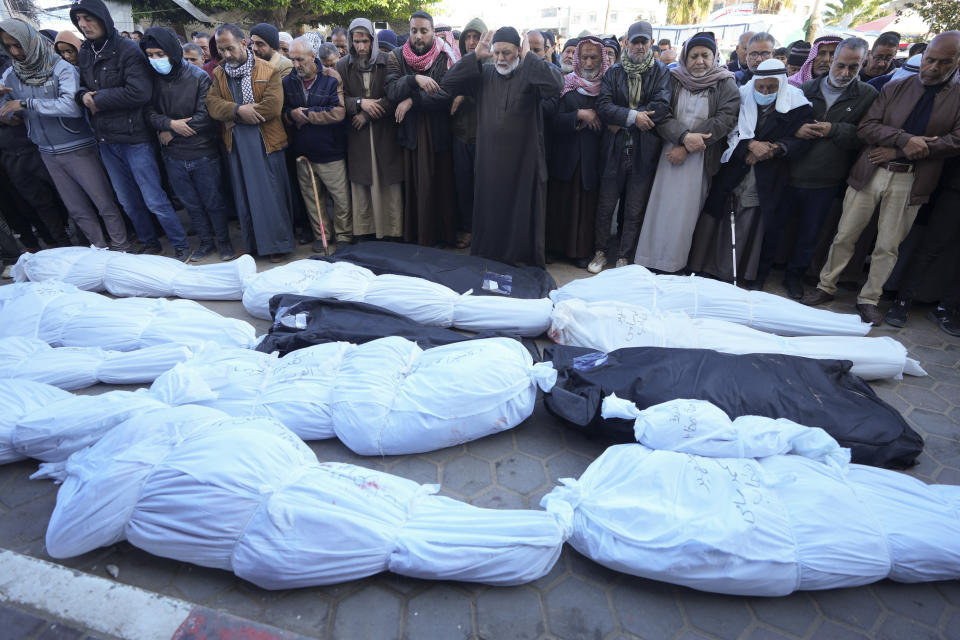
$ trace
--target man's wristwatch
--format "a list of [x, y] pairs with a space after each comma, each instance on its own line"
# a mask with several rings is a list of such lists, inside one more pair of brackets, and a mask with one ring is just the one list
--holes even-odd
[[360, 112], [362, 109], [361, 104], [362, 106], [362, 99], [358, 97], [356, 100], [356, 103], [358, 112]]

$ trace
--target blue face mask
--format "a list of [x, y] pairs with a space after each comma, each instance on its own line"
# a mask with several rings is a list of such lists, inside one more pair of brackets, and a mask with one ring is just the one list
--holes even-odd
[[761, 106], [767, 106], [773, 103], [777, 98], [777, 93], [763, 94], [754, 89], [753, 92], [756, 103]]
[[149, 61], [152, 67], [159, 73], [165, 75], [171, 71], [172, 67], [171, 63], [168, 57], [161, 58], [149, 58]]

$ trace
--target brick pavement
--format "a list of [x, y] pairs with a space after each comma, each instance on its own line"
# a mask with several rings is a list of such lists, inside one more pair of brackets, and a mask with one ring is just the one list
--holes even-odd
[[[273, 592], [262, 590], [227, 573], [154, 557], [123, 542], [59, 564], [104, 576], [107, 563], [119, 567], [119, 581], [313, 637], [399, 639], [483, 638], [492, 640], [554, 638], [586, 639], [659, 638], [736, 640], [879, 638], [938, 638], [960, 640], [960, 581], [913, 585], [884, 582], [853, 589], [799, 593], [775, 599], [720, 596], [632, 577], [604, 569], [567, 546], [552, 573], [529, 585], [507, 588], [419, 580], [386, 574], [335, 586]], [[423, 483], [441, 483], [441, 494], [489, 508], [539, 508], [539, 501], [559, 477], [578, 476], [604, 448], [550, 417], [539, 402], [533, 416], [517, 428], [472, 443], [422, 455], [360, 458], [336, 440], [310, 443], [320, 459], [343, 461], [393, 473]], [[915, 308], [905, 329], [876, 328], [870, 336], [888, 335], [901, 341], [929, 373], [929, 377], [872, 383], [879, 395], [899, 409], [925, 439], [927, 448], [910, 474], [929, 482], [960, 484], [960, 341], [943, 333], [925, 318], [925, 308]], [[0, 547], [46, 559], [42, 537], [57, 493], [54, 484], [27, 480], [36, 463], [22, 462], [0, 467]], [[238, 302], [208, 304], [219, 312], [250, 320]], [[565, 265], [550, 267], [560, 284], [586, 273]], [[843, 291], [831, 309], [851, 313], [855, 295]], [[86, 391], [98, 394], [112, 387], [100, 386]], [[260, 333], [267, 323], [253, 321]]]

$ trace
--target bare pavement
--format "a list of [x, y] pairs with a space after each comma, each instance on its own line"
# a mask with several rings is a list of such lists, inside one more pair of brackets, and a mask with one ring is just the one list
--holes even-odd
[[[531, 584], [510, 588], [420, 580], [385, 573], [340, 585], [283, 591], [265, 591], [226, 573], [153, 556], [124, 542], [64, 561], [51, 559], [45, 552], [44, 535], [58, 489], [52, 482], [27, 479], [38, 465], [25, 461], [0, 467], [0, 639], [164, 638], [195, 639], [341, 638], [346, 639], [590, 639], [773, 640], [782, 638], [832, 640], [867, 638], [960, 640], [960, 581], [910, 585], [885, 581], [861, 588], [801, 593], [774, 599], [721, 596], [624, 575], [597, 565], [567, 546], [552, 573]], [[604, 448], [549, 416], [539, 401], [534, 415], [515, 429], [467, 444], [422, 455], [358, 457], [336, 439], [309, 443], [320, 460], [342, 461], [391, 473], [422, 483], [440, 483], [442, 494], [483, 507], [539, 509], [539, 500], [562, 477], [577, 477]], [[960, 341], [945, 334], [924, 317], [928, 309], [915, 307], [905, 328], [878, 327], [869, 334], [899, 339], [930, 375], [870, 383], [880, 396], [897, 408], [925, 439], [925, 453], [908, 473], [927, 482], [960, 485]], [[224, 315], [248, 320], [263, 334], [269, 323], [251, 318], [238, 302], [203, 303]], [[563, 263], [549, 266], [559, 285], [587, 274]], [[853, 313], [854, 293], [844, 291], [830, 307], [841, 313]], [[117, 387], [99, 385], [83, 392], [95, 395]], [[308, 256], [308, 247], [301, 247], [294, 259]], [[260, 271], [272, 266], [258, 261]]]

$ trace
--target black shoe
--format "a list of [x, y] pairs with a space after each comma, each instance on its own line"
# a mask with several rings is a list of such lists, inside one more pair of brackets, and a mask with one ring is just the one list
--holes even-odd
[[758, 278], [754, 280], [747, 280], [743, 282], [743, 287], [748, 290], [753, 291], [762, 291], [764, 287], [765, 283], [765, 278]]
[[874, 326], [879, 326], [883, 321], [883, 315], [881, 314], [877, 305], [871, 304], [857, 303], [856, 308], [863, 322], [870, 324]]
[[907, 314], [911, 305], [909, 301], [897, 299], [887, 311], [884, 318], [885, 322], [892, 326], [900, 328], [904, 327], [907, 321]]
[[819, 288], [816, 288], [802, 296], [801, 303], [810, 306], [815, 306], [834, 300], [834, 295], [828, 293]]
[[940, 328], [949, 335], [956, 337], [960, 336], [960, 317], [955, 313], [947, 313], [945, 319], [939, 323]]
[[798, 275], [790, 274], [786, 274], [783, 281], [783, 286], [785, 287], [788, 297], [794, 300], [800, 300], [803, 296], [804, 292], [802, 280]]
[[191, 254], [189, 247], [185, 248], [176, 248], [174, 255], [175, 259], [181, 262], [187, 262], [190, 260]]
[[150, 245], [144, 245], [137, 250], [136, 253], [143, 254], [159, 255], [163, 253], [162, 246], [158, 243]]
[[199, 261], [211, 254], [214, 250], [214, 246], [212, 242], [208, 243], [201, 243], [197, 250], [193, 254], [190, 259], [190, 260], [194, 262]]
[[938, 307], [930, 311], [927, 316], [930, 321], [936, 324], [940, 325], [947, 320], [950, 316], [949, 312], [945, 309]]

